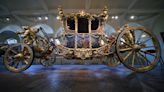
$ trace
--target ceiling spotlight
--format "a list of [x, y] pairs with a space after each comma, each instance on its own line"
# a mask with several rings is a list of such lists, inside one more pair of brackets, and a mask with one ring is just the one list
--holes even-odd
[[49, 17], [45, 16], [45, 20], [48, 20], [48, 18]]
[[132, 15], [131, 17], [130, 15], [130, 19], [134, 19], [136, 17]]
[[38, 20], [42, 20], [42, 18], [40, 17], [38, 17]]
[[118, 16], [115, 16], [116, 21], [118, 18]]
[[56, 19], [59, 20], [60, 18], [60, 16], [57, 16]]
[[10, 18], [6, 18], [7, 21], [10, 21]]
[[112, 16], [112, 20], [113, 19], [116, 17]]

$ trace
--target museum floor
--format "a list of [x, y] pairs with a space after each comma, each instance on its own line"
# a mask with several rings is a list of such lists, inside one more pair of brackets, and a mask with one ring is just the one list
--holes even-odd
[[47, 68], [42, 67], [44, 66], [38, 65], [32, 65], [29, 69], [24, 72], [20, 73], [12, 73], [7, 71], [3, 66], [4, 65], [0, 65], [0, 92], [164, 92], [164, 68], [162, 69], [159, 65], [157, 68], [150, 72], [137, 74], [132, 72], [121, 65], [117, 67], [114, 68], [108, 67], [105, 65], [55, 65], [51, 67]]

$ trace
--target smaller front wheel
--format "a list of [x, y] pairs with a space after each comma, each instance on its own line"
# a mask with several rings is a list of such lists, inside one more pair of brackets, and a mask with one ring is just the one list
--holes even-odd
[[9, 47], [5, 53], [4, 58], [4, 64], [7, 69], [12, 72], [21, 72], [25, 70], [31, 66], [33, 59], [33, 52], [31, 48], [27, 45], [22, 43], [19, 43], [14, 45], [10, 47]]

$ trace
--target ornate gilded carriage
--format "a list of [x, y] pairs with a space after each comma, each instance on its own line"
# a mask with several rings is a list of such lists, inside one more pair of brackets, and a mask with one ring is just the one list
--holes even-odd
[[[45, 32], [41, 29], [36, 30], [29, 28], [22, 32], [18, 34], [24, 34], [23, 42], [12, 46], [6, 51], [4, 58], [4, 63], [6, 67], [9, 71], [16, 72], [20, 72], [26, 70], [32, 63], [34, 58], [37, 58], [41, 60], [41, 64], [49, 65], [54, 59], [57, 53], [69, 59], [80, 59], [105, 58], [109, 58], [108, 60], [104, 60], [104, 63], [111, 66], [115, 66], [121, 63], [126, 67], [136, 72], [145, 72], [150, 70], [154, 68], [157, 64], [159, 60], [160, 54], [160, 48], [159, 43], [155, 36], [149, 31], [143, 27], [132, 27], [125, 25], [121, 28], [114, 34], [107, 36], [104, 31], [104, 27], [105, 23], [108, 18], [108, 9], [105, 7], [101, 13], [96, 15], [97, 14], [92, 14], [81, 11], [78, 13], [74, 13], [64, 14], [62, 8], [59, 8], [59, 18], [63, 25], [64, 30], [63, 34], [54, 38], [54, 42], [50, 41], [47, 36], [43, 37], [38, 36], [37, 33], [39, 31]], [[64, 42], [60, 43], [59, 39], [63, 38]]]
[[[59, 17], [63, 24], [64, 31], [63, 36], [65, 41], [63, 45], [62, 46], [64, 45], [64, 47], [62, 48], [64, 56], [68, 58], [76, 58], [85, 59], [95, 57], [101, 57], [101, 56], [109, 54], [109, 52], [110, 51], [106, 50], [110, 48], [110, 44], [114, 41], [110, 41], [112, 42], [106, 44], [103, 39], [105, 38], [104, 27], [105, 21], [107, 20], [108, 16], [108, 11], [105, 7], [102, 13], [98, 15], [94, 14], [90, 14], [83, 11], [81, 11], [78, 13], [72, 13], [64, 15], [62, 10], [63, 9], [59, 8]], [[106, 39], [104, 40], [108, 41], [110, 40]]]

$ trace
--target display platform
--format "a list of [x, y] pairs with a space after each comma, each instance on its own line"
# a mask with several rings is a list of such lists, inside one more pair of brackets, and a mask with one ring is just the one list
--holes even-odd
[[155, 69], [149, 72], [143, 73], [135, 73], [129, 70], [123, 66], [121, 65], [117, 67], [113, 68], [109, 67], [105, 65], [54, 65], [50, 67], [46, 68], [40, 65], [33, 65], [28, 69], [25, 71], [21, 73], [13, 73], [6, 70], [3, 65], [0, 65], [0, 92], [163, 92], [164, 90], [163, 86], [164, 84], [164, 70], [163, 68], [159, 66], [155, 68]]

